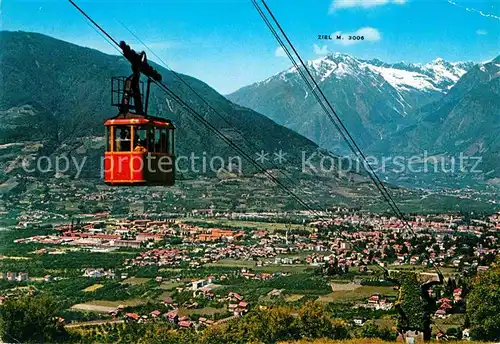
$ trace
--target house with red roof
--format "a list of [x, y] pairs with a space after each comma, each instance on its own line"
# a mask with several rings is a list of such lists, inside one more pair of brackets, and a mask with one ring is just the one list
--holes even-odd
[[191, 328], [193, 326], [193, 322], [191, 321], [179, 321], [178, 325], [183, 328]]
[[164, 314], [164, 317], [170, 322], [174, 324], [177, 324], [179, 320], [178, 311], [178, 309], [175, 309], [169, 312]]
[[438, 300], [438, 303], [442, 304], [445, 303], [451, 303], [451, 300], [447, 298], [442, 298]]
[[136, 321], [140, 319], [140, 316], [136, 313], [126, 313], [125, 316], [126, 320], [132, 320]]
[[155, 310], [150, 313], [150, 314], [153, 318], [157, 318], [161, 313], [159, 310]]
[[442, 309], [438, 309], [435, 313], [435, 317], [444, 318], [446, 317], [446, 311]]
[[445, 303], [441, 304], [441, 305], [439, 309], [443, 310], [447, 313], [449, 313], [449, 312], [453, 307], [448, 303]]
[[241, 316], [248, 312], [247, 309], [241, 308], [240, 309], [239, 307], [235, 309], [233, 313], [235, 317], [236, 316]]
[[242, 301], [238, 303], [238, 307], [246, 309], [248, 306], [248, 302], [246, 302]]
[[230, 292], [228, 295], [228, 298], [233, 301], [242, 301], [244, 297], [239, 294], [234, 292]]
[[454, 301], [458, 301], [462, 299], [462, 288], [456, 288], [455, 290], [454, 288], [453, 295]]

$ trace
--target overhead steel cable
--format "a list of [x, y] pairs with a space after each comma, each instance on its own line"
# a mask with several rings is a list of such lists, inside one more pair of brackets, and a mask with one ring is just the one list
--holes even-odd
[[[211, 131], [218, 137], [224, 141], [239, 154], [240, 154], [278, 186], [291, 196], [301, 205], [307, 210], [315, 214], [321, 218], [321, 214], [306, 203], [291, 190], [282, 183], [263, 167], [254, 160], [245, 152], [227, 137], [195, 110], [185, 102], [174, 92], [170, 89], [162, 82], [148, 77], [148, 79], [160, 87], [166, 93], [170, 96], [180, 105], [190, 112]], [[72, 5], [104, 34], [111, 40], [110, 45], [112, 41], [117, 47], [121, 48], [120, 44], [88, 15], [72, 0], [68, 0]], [[120, 53], [124, 54], [120, 49]]]
[[[254, 6], [263, 20], [286, 54], [305, 83], [309, 88], [320, 106], [327, 115], [332, 123], [335, 127], [346, 143], [351, 151], [356, 156], [360, 156], [356, 151], [357, 145], [353, 145], [352, 141], [353, 141], [352, 137], [347, 131], [347, 136], [334, 119], [321, 99], [315, 91], [319, 87], [301, 59], [302, 64], [312, 80], [315, 83], [316, 87], [312, 85], [294, 58], [285, 44], [272, 25], [269, 20], [255, 0], [251, 0]], [[370, 171], [366, 170], [368, 175], [386, 202], [394, 213], [399, 217], [397, 209], [391, 201], [390, 195], [387, 195], [387, 189], [384, 193], [384, 189], [378, 183], [379, 179], [372, 176]], [[367, 164], [366, 158], [363, 159]], [[339, 122], [342, 123], [339, 118]]]
[[[330, 117], [333, 124], [340, 134], [350, 149], [355, 155], [355, 150], [353, 146], [339, 126], [335, 121], [322, 101], [311, 84], [302, 70], [291, 54], [282, 40], [258, 4], [255, 0], [251, 0], [254, 6], [269, 29], [280, 45], [283, 49], [285, 53], [291, 61], [297, 71], [301, 76], [306, 85], [308, 86], [311, 92], [316, 99], [318, 103], [329, 117]], [[373, 182], [393, 212], [397, 214], [397, 211], [386, 196], [383, 191], [377, 183], [376, 180], [372, 179]], [[388, 272], [382, 267], [379, 269], [384, 273]], [[378, 264], [374, 264], [378, 267]]]
[[[257, 151], [262, 148], [257, 147], [251, 140], [246, 138], [244, 134], [234, 125], [227, 120], [228, 115], [224, 110], [220, 111], [216, 109], [202, 96], [183, 78], [181, 74], [170, 68], [168, 64], [158, 55], [140, 38], [130, 29], [126, 25], [120, 21], [117, 21], [139, 42], [154, 56], [158, 59], [165, 68], [169, 71], [180, 81], [192, 92], [215, 114], [231, 128], [236, 131], [246, 144], [251, 148]], [[291, 184], [298, 184], [291, 178], [280, 168], [271, 160], [270, 161], [272, 167], [279, 171], [284, 178]], [[309, 200], [318, 207], [322, 207], [320, 203], [314, 200]]]
[[319, 91], [325, 102], [349, 138], [359, 154], [363, 160], [365, 164], [365, 168], [368, 167], [369, 171], [367, 170], [368, 174], [371, 174], [376, 180], [384, 191], [386, 195], [389, 199], [393, 205], [399, 215], [400, 219], [407, 225], [409, 229], [413, 231], [406, 218], [388, 191], [384, 184], [380, 179], [374, 170], [371, 165], [367, 160], [363, 152], [354, 139], [338, 115], [336, 111], [328, 100], [309, 70], [301, 57], [272, 12], [267, 4], [265, 0], [261, 0], [266, 9], [282, 34], [288, 43], [313, 82], [317, 90]]
[[[273, 20], [283, 36], [290, 46], [300, 62], [303, 68], [307, 73], [314, 84], [315, 88], [312, 92], [316, 90], [320, 93], [324, 101], [335, 117], [352, 144], [350, 147], [354, 146], [355, 150], [354, 154], [359, 156], [363, 159], [364, 166], [370, 176], [376, 185], [378, 184], [385, 194], [384, 198], [388, 198], [393, 207], [396, 211], [396, 213], [401, 220], [409, 226], [405, 217], [395, 202], [383, 183], [378, 176], [371, 165], [367, 160], [366, 157], [342, 121], [314, 78], [301, 57], [270, 9], [265, 1], [266, 0], [261, 0], [267, 11]], [[329, 119], [335, 124], [335, 122], [329, 112], [327, 112]], [[334, 126], [338, 129], [338, 124]]]
[[[279, 35], [277, 33], [274, 28], [265, 15], [256, 1], [252, 0], [254, 6], [260, 15], [263, 20], [266, 24], [275, 38], [283, 49], [285, 53], [291, 61], [297, 71], [301, 76], [306, 85], [308, 86], [311, 92], [316, 99], [318, 103], [329, 117], [330, 117], [333, 124], [340, 134], [352, 152], [356, 155], [354, 148], [350, 142], [337, 123], [333, 119], [325, 106], [315, 91], [315, 88], [311, 84], [289, 51]], [[378, 184], [373, 178], [371, 178], [373, 182], [393, 212], [397, 215], [397, 211], [392, 204]], [[385, 269], [377, 264], [375, 264], [384, 274], [388, 272]], [[367, 174], [371, 177], [369, 173]]]
[[110, 35], [97, 23], [80, 8], [74, 1], [70, 0], [67, 0], [85, 17], [96, 27], [110, 40], [118, 47], [120, 47], [120, 44]]
[[[305, 82], [309, 87], [318, 102], [338, 131], [339, 131], [353, 153], [358, 156], [363, 160], [365, 169], [370, 178], [374, 183], [391, 209], [409, 231], [416, 237], [415, 232], [385, 186], [376, 173], [371, 165], [367, 160], [365, 155], [352, 136], [346, 127], [312, 75], [298, 52], [280, 24], [267, 4], [265, 0], [261, 0], [267, 11], [300, 62], [303, 68], [307, 73], [309, 77], [315, 85], [313, 88], [311, 84], [300, 70], [300, 67], [291, 54], [288, 48], [279, 36], [271, 23], [260, 7], [256, 0], [251, 1], [261, 17], [289, 58]], [[331, 112], [337, 120], [343, 130], [340, 130], [339, 126], [322, 102], [326, 103]], [[440, 270], [431, 258], [427, 255], [431, 264], [440, 275]], [[321, 94], [323, 102], [316, 93], [316, 89]], [[354, 147], [355, 151], [351, 148]]]
[[158, 81], [153, 82], [160, 87], [180, 105], [190, 112], [201, 122], [215, 134], [224, 141], [238, 153], [240, 154], [255, 167], [259, 169], [261, 173], [264, 173], [267, 177], [291, 196], [300, 203], [303, 207], [319, 216], [321, 215], [316, 210], [312, 208], [299, 197], [292, 191], [282, 183], [268, 171], [254, 160], [245, 152], [237, 145], [228, 138], [214, 126], [189, 105], [185, 102], [174, 92], [164, 84]]

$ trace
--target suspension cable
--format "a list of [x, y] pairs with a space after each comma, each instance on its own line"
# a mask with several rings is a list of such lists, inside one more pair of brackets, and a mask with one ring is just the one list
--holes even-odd
[[[259, 149], [251, 140], [246, 138], [240, 129], [228, 121], [229, 114], [223, 110], [217, 110], [186, 81], [182, 76], [182, 75], [174, 70], [141, 39], [129, 28], [122, 22], [118, 21], [132, 36], [136, 39], [154, 56], [158, 59], [165, 68], [169, 71], [180, 81], [192, 92], [214, 113], [231, 128], [237, 132], [238, 134], [246, 143], [251, 148], [257, 151]], [[280, 168], [271, 160], [270, 161], [272, 167], [279, 171], [284, 178], [288, 180], [289, 184], [293, 184], [297, 185], [297, 183], [291, 178]], [[313, 199], [309, 200], [317, 206], [321, 208], [321, 204], [317, 201]]]
[[[321, 214], [306, 203], [291, 190], [268, 171], [265, 168], [255, 161], [245, 152], [195, 110], [185, 102], [174, 92], [162, 82], [149, 78], [168, 95], [172, 97], [176, 102], [194, 115], [196, 119], [200, 121], [203, 124], [218, 137], [224, 141], [239, 154], [240, 154], [248, 161], [264, 174], [279, 187], [291, 196], [301, 205], [307, 210], [321, 217]], [[112, 41], [118, 48], [121, 45], [99, 25], [72, 0], [68, 0], [75, 8], [107, 37], [111, 40], [110, 45]]]
[[[311, 91], [320, 106], [327, 115], [352, 152], [356, 155], [356, 149], [339, 125], [333, 118], [332, 116], [321, 99], [315, 91], [320, 86], [316, 85], [314, 88], [313, 86], [295, 60], [281, 38], [276, 31], [258, 4], [255, 0], [251, 0], [254, 6], [263, 20], [286, 54], [305, 83]], [[375, 178], [367, 171], [369, 176], [393, 212], [399, 214]], [[313, 82], [315, 82], [313, 77], [309, 74]], [[304, 64], [304, 68], [308, 73], [308, 71]]]
[[[365, 155], [348, 130], [334, 108], [328, 100], [291, 41], [267, 4], [265, 0], [261, 0], [264, 6], [279, 30], [291, 48], [314, 85], [314, 88], [302, 71], [300, 67], [293, 57], [288, 48], [276, 31], [263, 11], [260, 7], [256, 0], [250, 0], [263, 20], [299, 73], [302, 78], [313, 94], [323, 110], [349, 147], [352, 152], [363, 160], [363, 166], [371, 179], [391, 209], [404, 225], [406, 227], [416, 236], [415, 232], [393, 198], [368, 161]], [[429, 255], [428, 256], [431, 264], [440, 275], [441, 272]], [[322, 98], [319, 97], [315, 90], [319, 92]], [[327, 110], [330, 109], [331, 113]], [[326, 103], [327, 109], [324, 103]]]

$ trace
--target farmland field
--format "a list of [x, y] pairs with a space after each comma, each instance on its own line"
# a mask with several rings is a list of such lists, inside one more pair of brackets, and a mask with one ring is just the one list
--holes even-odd
[[91, 292], [103, 287], [103, 285], [101, 284], [94, 284], [82, 290], [85, 292]]
[[172, 295], [172, 291], [164, 291], [164, 292], [160, 294], [157, 298], [157, 300], [162, 301], [167, 297], [173, 296]]
[[135, 277], [131, 277], [126, 279], [121, 282], [123, 284], [138, 285], [146, 283], [151, 279], [149, 278], [143, 278]]
[[208, 316], [213, 315], [219, 313], [224, 313], [228, 311], [224, 308], [204, 307], [206, 308], [197, 309], [193, 309], [179, 308], [179, 316], [187, 316], [192, 314], [196, 314], [204, 316]]
[[303, 271], [310, 266], [298, 264], [282, 265], [274, 265], [256, 266], [256, 263], [254, 261], [246, 260], [224, 259], [214, 263], [210, 263], [205, 265], [207, 267], [219, 267], [242, 268], [250, 268], [256, 272], [266, 272], [271, 273], [275, 272], [296, 273], [304, 272]]
[[362, 287], [360, 284], [350, 283], [331, 283], [332, 291], [336, 292], [343, 291], [352, 291]]
[[297, 294], [291, 294], [286, 296], [285, 296], [284, 300], [287, 302], [295, 302], [303, 298], [304, 296], [305, 295]]
[[[426, 267], [417, 265], [389, 265], [387, 268], [390, 270], [401, 270], [410, 271], [427, 272], [434, 273], [436, 272], [434, 268], [430, 267]], [[441, 267], [440, 269], [444, 275], [451, 275], [455, 273], [456, 273], [455, 269], [451, 267]]]
[[176, 288], [184, 286], [184, 283], [178, 282], [174, 282], [171, 281], [167, 282], [162, 282], [159, 287], [159, 288], [164, 290], [167, 291], [171, 291]]
[[381, 286], [359, 286], [358, 288], [335, 291], [329, 294], [325, 295], [319, 296], [318, 301], [327, 303], [332, 302], [347, 302], [366, 299], [375, 293], [379, 293], [385, 296], [397, 296], [398, 292], [391, 287]]
[[80, 304], [73, 305], [71, 308], [80, 310], [102, 312], [108, 312], [115, 309], [120, 305], [129, 306], [137, 306], [144, 303], [147, 300], [139, 299], [130, 299], [128, 300], [111, 301], [105, 300], [97, 300]]

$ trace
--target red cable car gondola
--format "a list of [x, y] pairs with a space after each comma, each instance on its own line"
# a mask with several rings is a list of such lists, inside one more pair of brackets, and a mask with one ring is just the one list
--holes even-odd
[[[104, 183], [111, 185], [173, 185], [175, 181], [174, 126], [170, 120], [148, 115], [147, 113], [151, 81], [161, 81], [161, 75], [148, 64], [144, 51], [138, 54], [122, 41], [120, 44], [123, 54], [132, 65], [133, 74], [128, 77], [112, 77], [112, 105], [120, 107], [118, 115], [108, 120], [104, 123], [106, 130], [106, 147], [104, 163]], [[147, 77], [147, 90], [144, 109], [142, 92], [143, 84], [140, 80], [141, 73]]]

